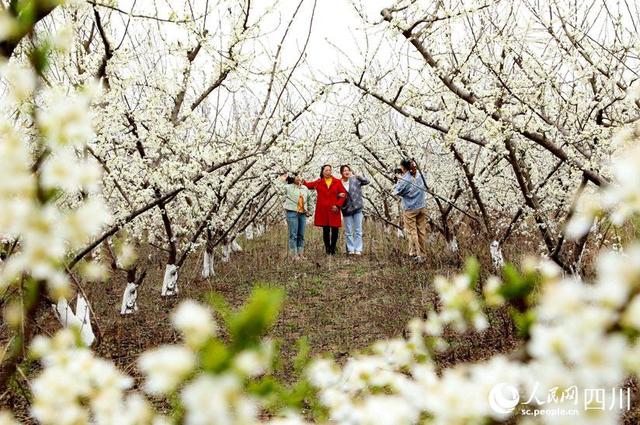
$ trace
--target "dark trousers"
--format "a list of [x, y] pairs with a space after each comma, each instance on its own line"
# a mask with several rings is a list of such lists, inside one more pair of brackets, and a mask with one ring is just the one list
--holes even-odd
[[336, 247], [339, 234], [339, 227], [323, 226], [323, 238], [325, 249], [327, 254], [336, 255]]

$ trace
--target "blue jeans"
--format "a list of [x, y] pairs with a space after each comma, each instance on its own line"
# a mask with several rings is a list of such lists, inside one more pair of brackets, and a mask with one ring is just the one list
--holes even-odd
[[288, 243], [289, 252], [295, 255], [304, 253], [304, 236], [306, 224], [306, 214], [287, 210], [286, 214], [289, 234]]
[[346, 215], [343, 217], [345, 226], [345, 235], [347, 252], [363, 252], [363, 234], [362, 230], [363, 216], [362, 210], [350, 215]]

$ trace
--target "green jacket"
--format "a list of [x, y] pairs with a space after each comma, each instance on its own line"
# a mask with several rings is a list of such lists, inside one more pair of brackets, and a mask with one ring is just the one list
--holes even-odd
[[303, 185], [287, 184], [278, 179], [275, 186], [284, 197], [283, 208], [289, 211], [297, 211], [298, 198], [301, 194], [303, 196], [305, 212], [311, 212], [311, 192]]

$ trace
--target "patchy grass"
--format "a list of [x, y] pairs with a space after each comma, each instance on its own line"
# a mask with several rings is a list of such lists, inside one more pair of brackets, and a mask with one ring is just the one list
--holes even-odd
[[[404, 241], [378, 227], [367, 225], [365, 233], [365, 255], [327, 257], [322, 246], [320, 231], [310, 226], [307, 231], [306, 260], [294, 261], [287, 256], [285, 227], [281, 226], [271, 230], [269, 234], [252, 241], [240, 240], [244, 252], [233, 254], [231, 262], [222, 264], [216, 256], [216, 276], [208, 281], [200, 277], [202, 253], [194, 254], [180, 271], [179, 282], [180, 293], [178, 298], [164, 299], [160, 296], [166, 256], [160, 251], [149, 247], [143, 254], [149, 274], [139, 292], [139, 313], [124, 317], [119, 315], [122, 293], [126, 284], [124, 275], [117, 273], [106, 283], [87, 284], [85, 289], [95, 313], [94, 324], [101, 336], [101, 343], [94, 348], [98, 355], [113, 361], [128, 374], [138, 378], [136, 359], [140, 353], [158, 345], [177, 342], [179, 337], [170, 324], [170, 313], [181, 300], [187, 298], [205, 300], [209, 293], [220, 294], [233, 307], [244, 303], [255, 284], [284, 288], [286, 296], [282, 311], [270, 335], [281, 342], [283, 373], [286, 380], [290, 377], [298, 339], [306, 336], [313, 355], [330, 355], [342, 360], [350, 353], [367, 347], [377, 340], [402, 335], [409, 320], [414, 317], [422, 317], [429, 311], [437, 308], [437, 297], [430, 283], [436, 274], [451, 275], [460, 269], [463, 257], [475, 252], [483, 265], [483, 279], [489, 272], [488, 241], [466, 238], [460, 241], [461, 254], [450, 253], [440, 238], [434, 238], [429, 242], [427, 263], [416, 265], [403, 256]], [[490, 316], [491, 329], [481, 334], [450, 335], [451, 348], [436, 359], [441, 366], [487, 358], [498, 352], [507, 352], [519, 346], [511, 321], [506, 314], [498, 312]], [[0, 406], [12, 406], [25, 418], [28, 394], [28, 383], [20, 378], [22, 387], [5, 395], [0, 402]], [[38, 332], [48, 334], [55, 332], [60, 327], [48, 306], [43, 306], [42, 313], [37, 319]], [[518, 260], [529, 247], [526, 242], [518, 241], [505, 248], [506, 257]]]
[[[324, 253], [320, 232], [310, 226], [307, 232], [306, 260], [294, 261], [287, 256], [285, 227], [276, 227], [267, 235], [252, 241], [240, 240], [244, 251], [233, 255], [231, 262], [222, 264], [216, 256], [216, 276], [208, 281], [200, 277], [202, 253], [194, 255], [180, 271], [179, 280], [180, 295], [176, 298], [163, 299], [160, 295], [166, 257], [162, 252], [150, 247], [140, 254], [149, 273], [139, 290], [139, 313], [129, 316], [120, 316], [119, 311], [126, 280], [124, 274], [116, 273], [108, 282], [87, 284], [84, 289], [95, 313], [93, 324], [101, 343], [93, 347], [99, 356], [113, 361], [126, 373], [138, 378], [136, 359], [143, 351], [163, 344], [176, 343], [179, 337], [170, 324], [170, 313], [183, 298], [205, 300], [209, 293], [220, 294], [232, 306], [238, 307], [246, 300], [252, 288], [258, 284], [284, 288], [286, 298], [279, 318], [270, 335], [281, 342], [283, 373], [285, 378], [289, 377], [298, 339], [306, 336], [313, 355], [330, 355], [340, 359], [350, 353], [367, 347], [377, 340], [402, 335], [410, 319], [423, 314], [436, 306], [436, 296], [429, 283], [435, 274], [451, 274], [460, 263], [458, 256], [449, 254], [439, 245], [430, 247], [432, 254], [427, 264], [415, 265], [400, 254], [404, 242], [378, 228], [370, 228], [366, 235], [365, 255], [327, 257]], [[504, 348], [504, 342], [473, 337], [473, 343], [443, 355], [441, 361], [445, 363], [486, 356]], [[0, 405], [11, 406], [25, 419], [29, 385], [25, 380], [20, 391], [11, 391], [2, 398]], [[60, 328], [49, 306], [43, 305], [37, 320], [38, 333], [51, 334]], [[476, 345], [486, 343], [487, 348], [477, 351]], [[504, 341], [504, 335], [499, 333], [497, 340]]]

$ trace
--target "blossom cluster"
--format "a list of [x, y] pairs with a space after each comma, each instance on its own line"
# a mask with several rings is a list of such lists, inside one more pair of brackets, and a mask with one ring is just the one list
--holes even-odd
[[[42, 366], [33, 380], [31, 415], [42, 424], [251, 424], [255, 423], [294, 424], [326, 420], [341, 424], [478, 423], [510, 419], [518, 410], [498, 411], [490, 403], [491, 390], [501, 383], [510, 382], [522, 396], [533, 390], [535, 401], [577, 385], [590, 388], [622, 386], [625, 378], [640, 373], [640, 247], [635, 242], [599, 257], [596, 280], [591, 283], [564, 275], [547, 261], [540, 266], [541, 281], [524, 279], [521, 292], [506, 291], [513, 282], [490, 277], [481, 293], [477, 270], [433, 280], [441, 304], [423, 320], [411, 320], [407, 337], [383, 340], [340, 363], [327, 358], [311, 360], [293, 391], [273, 376], [275, 345], [265, 335], [279, 304], [265, 294], [249, 302], [247, 309], [225, 317], [227, 342], [220, 335], [210, 307], [185, 300], [171, 316], [183, 342], [157, 347], [140, 355], [136, 365], [145, 380], [137, 391], [133, 379], [83, 345], [75, 329], [65, 329], [50, 338], [36, 337], [30, 351]], [[2, 241], [16, 242], [0, 267], [0, 289], [5, 290], [25, 277], [46, 283], [51, 297], [59, 300], [70, 293], [65, 264], [69, 256], [98, 235], [110, 218], [103, 197], [107, 198], [118, 220], [170, 190], [182, 189], [172, 209], [164, 205], [136, 221], [125, 223], [133, 240], [177, 244], [182, 253], [194, 247], [190, 237], [198, 229], [209, 208], [214, 208], [209, 229], [228, 229], [227, 245], [233, 240], [233, 228], [259, 193], [237, 183], [267, 176], [275, 168], [317, 163], [322, 158], [314, 149], [281, 139], [311, 139], [312, 131], [292, 128], [294, 100], [273, 111], [273, 119], [257, 120], [253, 131], [246, 115], [210, 133], [206, 112], [177, 103], [181, 93], [194, 103], [191, 81], [163, 78], [165, 71], [187, 76], [198, 67], [185, 64], [190, 58], [177, 39], [154, 54], [174, 53], [176, 61], [159, 70], [140, 67], [123, 51], [115, 52], [102, 77], [111, 88], [98, 95], [90, 84], [81, 90], [45, 87], [32, 69], [16, 60], [0, 65], [8, 89], [0, 125], [0, 228]], [[540, 72], [533, 50], [527, 51], [519, 65], [527, 71], [513, 73], [511, 102], [503, 103], [504, 91], [494, 83], [479, 81], [477, 75], [492, 58], [493, 44], [481, 45], [474, 60], [478, 68], [462, 67], [458, 78], [449, 63], [419, 76], [455, 82], [477, 82], [474, 96], [487, 104], [463, 109], [450, 93], [443, 97], [445, 121], [452, 124], [435, 154], [448, 154], [463, 136], [477, 141], [491, 152], [480, 160], [484, 168], [472, 177], [481, 182], [480, 197], [496, 192], [512, 211], [518, 209], [513, 197], [520, 189], [493, 168], [507, 156], [520, 156], [509, 165], [543, 163], [545, 172], [533, 169], [518, 175], [541, 181], [553, 165], [541, 146], [525, 150], [504, 143], [540, 125], [569, 146], [561, 182], [535, 196], [549, 195], [555, 201], [526, 211], [540, 216], [566, 201], [564, 182], [597, 165], [609, 147], [593, 145], [585, 156], [582, 138], [606, 140], [609, 130], [592, 121], [582, 124], [570, 105], [596, 110], [604, 100], [592, 101], [579, 89], [566, 100], [554, 77]], [[567, 233], [581, 235], [591, 227], [595, 215], [606, 209], [615, 225], [638, 216], [640, 154], [637, 131], [632, 125], [617, 136], [619, 153], [611, 166], [613, 182], [596, 195], [584, 193], [584, 201]], [[487, 330], [490, 309], [506, 305], [522, 324], [523, 346], [521, 350], [485, 360], [442, 368], [436, 356], [461, 332]], [[399, 156], [395, 146], [368, 135], [339, 149], [355, 155], [362, 145], [380, 161]], [[76, 82], [101, 69], [101, 54], [76, 46], [77, 74], [68, 77]], [[383, 110], [372, 108], [367, 118], [370, 133], [397, 134], [397, 123]], [[414, 83], [408, 99], [396, 95], [410, 111], [420, 110], [438, 127], [438, 117], [422, 102], [427, 95]], [[469, 169], [454, 171], [444, 161], [434, 182], [455, 192], [462, 178], [469, 179]], [[566, 60], [577, 80], [584, 84], [596, 70], [574, 51]], [[617, 423], [621, 408], [583, 411], [582, 423]], [[203, 48], [224, 69], [236, 67], [243, 60], [221, 56], [209, 38]], [[210, 173], [209, 167], [257, 147], [261, 153]], [[242, 10], [233, 9], [239, 18], [231, 22], [234, 43], [251, 39], [242, 29]], [[508, 56], [520, 45], [513, 33], [496, 37]], [[0, 41], [7, 38], [14, 23], [3, 9], [0, 13]], [[549, 121], [548, 114], [564, 116], [573, 133]], [[404, 18], [423, 14], [417, 1], [404, 9]], [[17, 330], [23, 317], [7, 308], [5, 315]], [[135, 261], [129, 247], [117, 265], [128, 267]], [[157, 412], [150, 399], [165, 401], [171, 412]], [[437, 18], [456, 18], [458, 11], [448, 5]], [[198, 43], [190, 22], [183, 36], [188, 43]], [[236, 77], [228, 81], [233, 89], [252, 91]], [[447, 42], [433, 47], [442, 54], [452, 44], [450, 28]], [[542, 416], [540, 423], [562, 423], [563, 418]], [[386, 203], [384, 184], [378, 184], [378, 201]], [[16, 423], [9, 413], [0, 413], [0, 423]], [[396, 16], [388, 24], [401, 29], [406, 23]], [[638, 84], [629, 89], [630, 101], [637, 101]], [[413, 124], [399, 129], [404, 138], [414, 131]], [[145, 106], [130, 109], [127, 96]], [[621, 109], [613, 116], [617, 123], [627, 118]], [[241, 48], [230, 48], [244, 59], [249, 54]], [[608, 75], [592, 84], [612, 84]], [[384, 84], [369, 74], [362, 81]], [[614, 97], [621, 88], [613, 84], [608, 93]], [[548, 50], [562, 54], [563, 42]], [[353, 132], [336, 125], [331, 133]], [[76, 3], [77, 13], [92, 13]], [[481, 7], [470, 7], [467, 12], [477, 14]], [[520, 105], [519, 95], [531, 101]], [[435, 90], [431, 79], [424, 87]], [[460, 149], [468, 157], [473, 151]]]
[[[73, 329], [63, 329], [51, 337], [38, 336], [32, 341], [31, 350], [33, 358], [39, 360], [43, 369], [32, 383], [33, 398], [31, 413], [41, 424], [76, 424], [80, 423], [158, 425], [174, 423], [174, 418], [156, 412], [148, 397], [171, 399], [177, 397], [183, 410], [182, 416], [185, 424], [256, 424], [267, 399], [248, 393], [247, 380], [265, 375], [273, 361], [274, 351], [268, 339], [253, 347], [248, 347], [235, 354], [228, 368], [217, 371], [208, 370], [207, 362], [218, 360], [207, 356], [207, 348], [215, 343], [217, 325], [210, 309], [196, 302], [187, 300], [180, 304], [173, 315], [173, 324], [183, 337], [185, 343], [162, 346], [143, 353], [138, 359], [138, 367], [144, 376], [143, 393], [132, 390], [134, 379], [120, 372], [111, 362], [96, 357], [89, 348], [84, 347]], [[266, 422], [276, 424], [304, 424], [303, 420], [294, 412], [289, 410], [273, 416], [273, 420]]]
[[593, 225], [595, 218], [606, 215], [614, 225], [621, 226], [629, 219], [640, 213], [640, 188], [637, 183], [640, 179], [640, 172], [637, 165], [640, 160], [640, 145], [636, 142], [640, 136], [640, 126], [637, 122], [620, 130], [615, 137], [616, 152], [612, 163], [613, 180], [609, 186], [600, 193], [580, 199], [577, 213], [568, 224], [566, 231], [570, 237], [577, 238], [587, 233]]
[[4, 291], [23, 275], [48, 283], [49, 292], [54, 300], [68, 295], [68, 279], [60, 269], [68, 253], [80, 248], [99, 232], [109, 219], [109, 213], [100, 193], [101, 174], [98, 165], [83, 153], [83, 149], [93, 136], [91, 120], [88, 112], [92, 95], [87, 91], [67, 93], [57, 89], [41, 89], [37, 100], [31, 100], [36, 89], [36, 77], [32, 69], [11, 61], [0, 66], [0, 72], [8, 87], [8, 101], [3, 108], [17, 107], [22, 103], [30, 103], [31, 114], [20, 114], [19, 119], [11, 121], [5, 116], [0, 117], [0, 178], [3, 182], [0, 192], [0, 228], [4, 238], [16, 241], [19, 249], [5, 261], [0, 272], [0, 289]]

